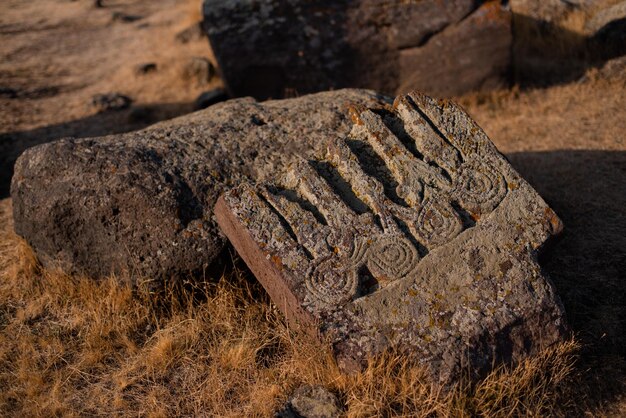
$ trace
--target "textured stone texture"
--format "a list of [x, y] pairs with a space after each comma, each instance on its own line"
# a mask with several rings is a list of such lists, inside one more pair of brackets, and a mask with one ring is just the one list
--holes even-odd
[[[312, 1], [288, 0], [253, 2], [246, 0], [204, 0], [204, 25], [225, 81], [234, 96], [251, 95], [258, 98], [279, 97], [296, 93], [305, 93], [342, 87], [364, 87], [387, 93], [417, 89], [438, 95], [458, 94], [469, 90], [503, 84], [507, 78], [507, 70], [510, 60], [511, 31], [509, 11], [497, 1], [480, 6], [483, 1], [463, 0], [382, 1], [378, 0], [316, 0]], [[424, 66], [418, 59], [405, 59], [407, 53], [417, 55], [429, 64]], [[443, 59], [441, 49], [451, 53]], [[444, 74], [445, 83], [437, 80]]]
[[411, 353], [430, 370], [435, 380], [446, 384], [458, 378], [466, 367], [472, 375], [480, 375], [499, 362], [515, 362], [562, 338], [565, 327], [562, 307], [549, 281], [542, 275], [535, 255], [546, 239], [562, 230], [561, 222], [538, 194], [518, 175], [481, 130], [462, 109], [451, 103], [414, 93], [397, 99], [393, 106], [383, 110], [354, 106], [352, 113], [355, 124], [349, 136], [330, 137], [326, 160], [299, 160], [280, 181], [255, 187], [245, 184], [230, 191], [218, 200], [215, 212], [218, 224], [290, 321], [331, 343], [340, 367], [349, 370], [361, 367], [369, 357], [392, 345]]
[[334, 418], [342, 415], [342, 410], [339, 406], [339, 402], [336, 396], [323, 387], [306, 385], [298, 388], [290, 398], [285, 407], [275, 415], [278, 418]]
[[142, 131], [93, 139], [66, 139], [28, 149], [17, 161], [11, 189], [16, 232], [27, 240], [45, 266], [60, 264], [66, 271], [84, 273], [93, 277], [128, 273], [134, 278], [161, 280], [203, 270], [215, 259], [225, 243], [212, 219], [212, 209], [217, 197], [224, 187], [238, 183], [245, 178], [260, 179], [271, 178], [294, 154], [309, 155], [321, 148], [329, 136], [347, 134], [351, 126], [346, 104], [354, 102], [370, 106], [382, 105], [384, 99], [370, 91], [342, 90], [287, 100], [258, 103], [250, 99], [233, 100], [215, 105], [209, 109], [156, 125]]

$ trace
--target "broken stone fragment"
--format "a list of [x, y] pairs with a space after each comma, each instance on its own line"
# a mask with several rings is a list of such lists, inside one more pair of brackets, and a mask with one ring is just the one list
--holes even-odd
[[255, 186], [244, 184], [225, 193], [217, 202], [215, 212], [219, 226], [282, 311], [293, 324], [331, 344], [339, 366], [348, 371], [364, 367], [368, 358], [394, 346], [419, 361], [439, 383], [451, 383], [468, 370], [471, 376], [480, 376], [497, 364], [516, 362], [562, 339], [566, 329], [563, 309], [549, 280], [543, 276], [535, 255], [548, 238], [562, 230], [561, 222], [538, 194], [520, 177], [471, 118], [456, 104], [413, 93], [398, 97], [392, 108], [378, 109], [356, 106], [352, 110], [354, 124], [350, 134], [329, 136], [325, 159], [298, 159], [280, 180]]
[[109, 276], [128, 277], [133, 281], [147, 280], [160, 285], [165, 281], [202, 273], [220, 254], [225, 242], [213, 220], [213, 206], [221, 191], [249, 179], [261, 181], [272, 177], [286, 165], [295, 154], [309, 157], [323, 148], [326, 138], [347, 134], [351, 126], [347, 104], [352, 103], [370, 107], [383, 106], [389, 100], [368, 90], [340, 90], [286, 100], [258, 103], [251, 99], [239, 99], [213, 105], [209, 109], [157, 124], [141, 131], [98, 138], [80, 139], [69, 138], [28, 149], [17, 161], [11, 187], [16, 232], [27, 240], [45, 267], [60, 266], [68, 272], [84, 274], [96, 278]]

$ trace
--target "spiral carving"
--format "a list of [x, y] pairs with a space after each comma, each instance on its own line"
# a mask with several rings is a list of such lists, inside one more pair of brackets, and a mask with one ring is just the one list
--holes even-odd
[[448, 203], [442, 203], [435, 199], [429, 198], [424, 203], [418, 215], [416, 224], [417, 234], [428, 247], [444, 244], [452, 239], [462, 231], [463, 227], [461, 220], [458, 215]]
[[462, 167], [460, 176], [456, 179], [455, 195], [461, 205], [472, 212], [482, 214], [492, 211], [502, 200], [506, 194], [506, 183], [503, 175], [489, 165], [485, 164], [470, 163], [463, 166]]
[[420, 257], [414, 245], [406, 238], [400, 235], [380, 235], [372, 239], [372, 243], [368, 250], [367, 261], [367, 267], [376, 279], [388, 281], [399, 279], [405, 276], [416, 267], [419, 261]]
[[358, 279], [357, 272], [346, 259], [331, 256], [312, 267], [305, 278], [305, 285], [311, 297], [315, 300], [327, 306], [335, 306], [350, 299], [357, 294], [358, 286]]

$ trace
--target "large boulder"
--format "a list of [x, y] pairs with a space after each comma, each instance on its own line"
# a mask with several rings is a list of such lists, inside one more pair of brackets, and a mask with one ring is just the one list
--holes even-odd
[[269, 179], [289, 161], [291, 154], [311, 155], [331, 137], [346, 134], [351, 125], [346, 115], [348, 103], [376, 106], [387, 100], [370, 91], [341, 90], [287, 100], [259, 103], [250, 98], [234, 100], [136, 132], [91, 139], [65, 139], [28, 149], [17, 161], [11, 188], [16, 232], [28, 241], [44, 265], [61, 267], [67, 271], [97, 277], [116, 275], [161, 282], [165, 279], [202, 271], [214, 261], [226, 243], [212, 220], [212, 209], [217, 197], [224, 187], [238, 184], [244, 178], [260, 180]]
[[215, 212], [219, 226], [292, 325], [329, 344], [340, 368], [349, 371], [365, 367], [369, 358], [392, 348], [408, 354], [427, 369], [435, 382], [446, 384], [457, 381], [464, 375], [480, 377], [500, 363], [516, 363], [563, 339], [566, 329], [563, 309], [550, 281], [541, 273], [536, 254], [550, 237], [560, 232], [563, 226], [555, 213], [514, 169], [472, 119], [456, 104], [413, 93], [398, 97], [393, 106], [386, 109], [353, 108], [354, 127], [348, 136], [330, 139], [325, 159], [300, 160], [280, 180], [255, 186], [243, 184], [226, 192], [217, 202]]
[[498, 1], [453, 0], [449, 1], [433, 0], [412, 1], [396, 0], [382, 2], [378, 0], [287, 0], [267, 2], [204, 0], [204, 26], [227, 86], [234, 96], [251, 95], [258, 98], [280, 97], [342, 87], [364, 87], [391, 94], [417, 89], [436, 95], [456, 95], [470, 90], [493, 87], [506, 83], [510, 59], [511, 33], [510, 12]]

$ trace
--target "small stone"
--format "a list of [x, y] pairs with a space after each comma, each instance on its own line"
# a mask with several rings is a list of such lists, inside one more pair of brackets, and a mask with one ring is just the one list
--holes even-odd
[[518, 362], [563, 339], [566, 330], [564, 312], [550, 282], [541, 273], [536, 254], [548, 238], [562, 231], [561, 221], [525, 180], [517, 173], [473, 120], [455, 103], [437, 100], [414, 92], [397, 98], [392, 109], [371, 109], [355, 106], [352, 111], [353, 127], [349, 135], [330, 137], [325, 158], [297, 160], [282, 178], [254, 186], [245, 183], [225, 193], [216, 203], [215, 216], [221, 229], [292, 325], [329, 342], [340, 368], [348, 372], [365, 367], [368, 358], [394, 346], [428, 370], [434, 381], [443, 384], [455, 383], [463, 375], [481, 377], [496, 365]]
[[339, 406], [339, 402], [336, 396], [322, 386], [312, 386], [306, 385], [297, 389], [288, 401], [285, 407], [276, 414], [276, 418], [335, 418], [340, 416], [343, 411]]
[[116, 11], [111, 14], [112, 21], [116, 22], [131, 23], [142, 19], [143, 17], [144, 16], [136, 15], [132, 15]]
[[209, 60], [203, 57], [191, 57], [185, 65], [183, 69], [183, 74], [184, 79], [192, 81], [199, 85], [203, 85], [209, 82], [213, 78], [216, 73], [215, 67], [213, 65]]
[[157, 65], [158, 64], [150, 62], [152, 63], [145, 63], [137, 65], [135, 69], [135, 73], [138, 75], [143, 75], [154, 72], [157, 70]]
[[176, 34], [175, 38], [179, 43], [185, 44], [194, 41], [198, 41], [204, 39], [206, 36], [202, 29], [202, 25], [200, 21], [183, 30]]
[[222, 89], [212, 89], [204, 92], [199, 95], [195, 102], [195, 108], [197, 110], [206, 108], [212, 105], [230, 99], [226, 92]]
[[10, 87], [0, 86], [0, 97], [8, 98], [12, 99], [13, 98], [17, 98], [19, 93], [18, 90]]
[[95, 107], [98, 112], [112, 111], [116, 111], [126, 109], [131, 105], [132, 99], [127, 96], [123, 95], [119, 93], [107, 93], [105, 94], [98, 94], [93, 96], [91, 103], [93, 107]]

